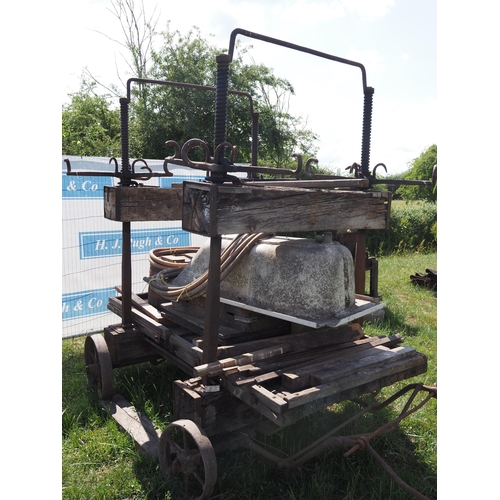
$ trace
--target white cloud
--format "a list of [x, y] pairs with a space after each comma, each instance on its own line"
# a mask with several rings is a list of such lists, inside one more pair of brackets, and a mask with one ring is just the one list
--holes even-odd
[[341, 0], [343, 5], [350, 11], [367, 18], [371, 19], [387, 15], [390, 9], [394, 4], [394, 0]]
[[308, 0], [298, 0], [290, 5], [278, 4], [273, 10], [273, 15], [280, 16], [281, 22], [301, 23], [299, 24], [309, 26], [331, 21], [345, 16], [345, 12], [339, 1], [327, 2], [312, 2]]

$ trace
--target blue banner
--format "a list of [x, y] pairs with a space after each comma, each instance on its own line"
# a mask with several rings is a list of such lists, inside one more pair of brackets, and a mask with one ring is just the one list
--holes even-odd
[[62, 199], [94, 199], [99, 198], [103, 199], [104, 195], [104, 186], [113, 186], [113, 177], [109, 176], [67, 176], [65, 172], [62, 175]]
[[116, 290], [113, 287], [109, 288], [81, 291], [62, 295], [62, 320], [66, 321], [109, 312], [107, 308], [108, 298], [117, 296]]
[[[178, 228], [151, 228], [131, 231], [131, 254], [145, 254], [156, 248], [166, 248], [184, 246], [189, 246], [190, 242], [190, 233]], [[121, 256], [122, 252], [122, 231], [96, 231], [92, 232], [79, 232], [80, 260], [93, 259], [114, 256]]]

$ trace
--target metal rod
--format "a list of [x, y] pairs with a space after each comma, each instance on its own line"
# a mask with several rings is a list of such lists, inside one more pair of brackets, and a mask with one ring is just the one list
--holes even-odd
[[232, 62], [235, 45], [237, 35], [241, 35], [256, 39], [306, 53], [341, 63], [357, 67], [361, 70], [362, 75], [363, 91], [365, 91], [367, 87], [366, 71], [363, 65], [360, 63], [339, 57], [329, 54], [291, 43], [270, 37], [245, 30], [245, 29], [238, 28], [233, 30], [230, 36], [230, 43], [228, 53]]
[[122, 225], [122, 326], [130, 325], [132, 322], [132, 301], [131, 297], [132, 293], [131, 288], [131, 222], [123, 222]]

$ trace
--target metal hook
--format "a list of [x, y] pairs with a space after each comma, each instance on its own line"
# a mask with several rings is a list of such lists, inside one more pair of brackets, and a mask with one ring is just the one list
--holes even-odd
[[140, 158], [135, 160], [132, 164], [132, 172], [135, 173], [135, 168], [136, 163], [141, 162], [143, 162], [145, 166], [141, 167], [141, 171], [142, 170], [146, 169], [151, 175], [147, 176], [142, 176], [136, 177], [137, 180], [141, 180], [145, 181], [150, 180], [152, 176], [152, 172], [151, 168], [149, 167], [144, 159]]
[[378, 163], [373, 169], [373, 177], [376, 178], [376, 171], [379, 166], [382, 166], [387, 174], [387, 169], [384, 163]]
[[[182, 146], [181, 153], [182, 160], [186, 163], [185, 164], [192, 168], [196, 168], [203, 169], [207, 170], [210, 165], [211, 167], [210, 158], [210, 151], [206, 143], [200, 139], [190, 139]], [[205, 162], [194, 162], [189, 159], [188, 155], [191, 150], [196, 147], [200, 147], [204, 150], [205, 154]]]

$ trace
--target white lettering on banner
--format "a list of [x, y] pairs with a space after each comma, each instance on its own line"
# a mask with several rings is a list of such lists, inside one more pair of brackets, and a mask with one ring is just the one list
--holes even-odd
[[131, 239], [132, 247], [137, 249], [142, 250], [147, 247], [151, 246], [151, 238], [147, 236], [145, 240], [137, 240]]
[[103, 303], [104, 302], [100, 299], [94, 297], [89, 300], [88, 305], [89, 309], [93, 309], [102, 307]]
[[179, 243], [179, 239], [177, 236], [173, 235], [169, 235], [166, 239], [166, 244], [169, 245], [176, 245]]
[[95, 192], [99, 190], [99, 185], [91, 181], [86, 181], [82, 183], [82, 190], [87, 192], [90, 191]]
[[104, 250], [108, 247], [105, 246], [105, 241], [107, 240], [96, 240], [95, 247], [95, 251]]
[[120, 239], [116, 239], [114, 245], [110, 248], [113, 250], [119, 249], [121, 248], [119, 244]]
[[72, 180], [68, 183], [67, 190], [68, 191], [73, 192], [77, 190], [76, 182], [73, 180]]

